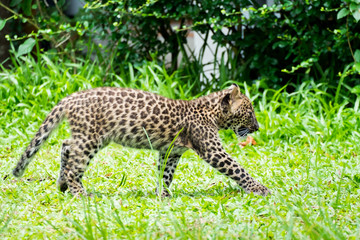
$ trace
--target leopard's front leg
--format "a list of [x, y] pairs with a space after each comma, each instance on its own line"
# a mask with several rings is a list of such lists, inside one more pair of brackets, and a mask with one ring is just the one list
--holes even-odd
[[264, 196], [271, 194], [271, 192], [269, 189], [258, 182], [253, 178], [234, 160], [225, 151], [221, 146], [220, 140], [217, 138], [208, 140], [197, 145], [197, 148], [194, 149], [199, 155], [202, 158], [213, 167], [225, 175], [236, 181], [245, 191], [247, 193], [253, 192], [254, 194]]
[[207, 152], [201, 157], [208, 163], [222, 173], [234, 180], [248, 193], [253, 192], [254, 194], [266, 196], [272, 193], [269, 189], [258, 182], [253, 178], [234, 160], [224, 151], [214, 153], [212, 152]]
[[[167, 157], [165, 153], [161, 152], [159, 153], [158, 170], [161, 177], [162, 175], [164, 185], [161, 194], [162, 197], [167, 197], [171, 196], [168, 190], [173, 179], [174, 174], [178, 163], [182, 154], [185, 151], [177, 151], [177, 152], [168, 156]], [[156, 192], [158, 194], [160, 183], [158, 183], [158, 186]]]

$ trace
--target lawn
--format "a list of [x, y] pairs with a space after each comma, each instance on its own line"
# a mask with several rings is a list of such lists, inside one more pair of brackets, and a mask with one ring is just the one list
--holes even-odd
[[[209, 166], [192, 151], [188, 151], [182, 156], [171, 188], [172, 197], [163, 199], [155, 194], [157, 175], [155, 164], [157, 152], [146, 150], [135, 150], [112, 144], [98, 153], [85, 174], [84, 183], [86, 189], [96, 195], [92, 198], [74, 199], [71, 194], [59, 192], [56, 187], [56, 180], [60, 167], [60, 143], [70, 135], [67, 123], [62, 124], [35, 157], [22, 178], [16, 179], [10, 174], [24, 149], [52, 106], [62, 97], [73, 91], [73, 85], [66, 86], [65, 81], [77, 82], [79, 89], [93, 87], [99, 84], [96, 73], [88, 71], [73, 74], [42, 69], [38, 71], [33, 65], [34, 71], [27, 74], [38, 76], [30, 86], [18, 79], [26, 78], [26, 71], [19, 69], [1, 74], [0, 93], [4, 100], [0, 107], [0, 239], [229, 239], [360, 239], [360, 157], [360, 125], [359, 98], [347, 98], [348, 91], [340, 89], [334, 94], [326, 86], [309, 81], [297, 87], [294, 92], [288, 94], [285, 90], [263, 90], [256, 84], [252, 86], [242, 85], [243, 92], [250, 96], [253, 101], [260, 126], [260, 130], [252, 135], [258, 144], [242, 148], [237, 144], [245, 139], [237, 139], [231, 131], [220, 131], [224, 147], [253, 177], [272, 190], [272, 195], [264, 197], [245, 194], [235, 183]], [[162, 86], [154, 84], [158, 89], [141, 88], [164, 94]], [[60, 89], [57, 94], [48, 89]], [[52, 80], [42, 77], [51, 74]], [[92, 74], [96, 77], [84, 76]]]

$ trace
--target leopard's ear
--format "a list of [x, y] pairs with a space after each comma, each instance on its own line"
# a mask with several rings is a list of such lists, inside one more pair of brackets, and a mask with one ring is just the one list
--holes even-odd
[[229, 93], [225, 95], [221, 101], [221, 106], [223, 113], [227, 113], [230, 109], [231, 104], [230, 95]]
[[224, 113], [226, 113], [235, 108], [233, 107], [238, 105], [237, 103], [240, 101], [241, 97], [241, 93], [239, 87], [235, 84], [234, 84], [230, 87], [231, 91], [231, 92], [226, 94], [221, 101], [221, 106]]
[[229, 87], [229, 89], [238, 88], [240, 87], [235, 83], [231, 83], [233, 84]]
[[229, 89], [233, 89], [232, 90], [230, 94], [230, 99], [233, 104], [236, 100], [237, 100], [241, 98], [241, 94], [239, 86], [236, 84], [232, 84], [231, 88]]

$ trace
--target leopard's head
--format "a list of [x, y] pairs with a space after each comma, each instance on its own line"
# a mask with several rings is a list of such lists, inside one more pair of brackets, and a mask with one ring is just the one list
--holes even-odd
[[255, 114], [254, 109], [248, 97], [241, 93], [238, 85], [234, 84], [227, 90], [227, 92], [221, 101], [221, 108], [223, 116], [223, 122], [222, 127], [225, 129], [232, 129], [238, 137], [243, 137], [250, 133], [257, 131], [259, 127]]

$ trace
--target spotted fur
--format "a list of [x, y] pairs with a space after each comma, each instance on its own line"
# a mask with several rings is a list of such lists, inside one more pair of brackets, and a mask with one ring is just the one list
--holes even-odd
[[180, 132], [174, 143], [174, 147], [164, 167], [163, 179], [165, 187], [161, 195], [165, 196], [169, 195], [168, 190], [181, 155], [188, 149], [192, 149], [204, 160], [219, 171], [234, 180], [248, 193], [252, 192], [264, 196], [270, 194], [270, 190], [256, 181], [235, 161], [223, 150], [218, 134], [218, 129], [232, 129], [239, 137], [255, 131], [259, 128], [251, 102], [245, 95], [241, 94], [238, 85], [233, 85], [229, 88], [191, 101], [169, 99], [155, 94], [139, 90], [120, 88], [112, 88], [106, 87], [77, 92], [65, 98], [55, 106], [42, 124], [39, 130], [21, 157], [12, 173], [17, 177], [22, 176], [31, 159], [55, 127], [60, 123], [62, 119], [67, 118], [72, 132], [72, 138], [68, 139], [63, 142], [61, 154], [61, 168], [57, 183], [60, 190], [64, 192], [69, 188], [71, 193], [76, 196], [86, 195], [81, 180], [85, 171], [91, 160], [97, 152], [112, 141], [127, 147], [146, 149], [150, 148], [149, 139], [153, 148], [159, 151], [158, 169], [161, 169], [164, 162], [166, 151], [175, 137]]

